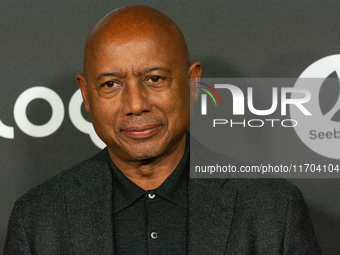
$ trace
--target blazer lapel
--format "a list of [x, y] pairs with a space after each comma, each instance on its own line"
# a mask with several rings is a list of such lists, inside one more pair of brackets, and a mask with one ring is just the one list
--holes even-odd
[[108, 157], [103, 151], [101, 157], [97, 157], [89, 161], [74, 175], [77, 185], [66, 193], [66, 207], [68, 215], [69, 228], [74, 254], [114, 254], [113, 221], [112, 180], [112, 175], [108, 163]]
[[224, 179], [190, 179], [189, 186], [189, 205], [188, 228], [189, 232], [188, 241], [188, 255], [211, 254], [225, 254], [229, 234], [233, 216], [236, 194], [236, 192], [226, 191], [222, 185], [227, 181]]
[[[189, 210], [188, 221], [188, 255], [214, 254], [225, 254], [233, 216], [236, 197], [236, 189], [228, 188], [228, 179], [213, 179], [191, 178], [189, 181], [188, 206]], [[190, 170], [193, 174], [195, 165], [214, 165], [217, 163], [221, 163], [218, 154], [210, 152], [196, 140], [190, 136]]]

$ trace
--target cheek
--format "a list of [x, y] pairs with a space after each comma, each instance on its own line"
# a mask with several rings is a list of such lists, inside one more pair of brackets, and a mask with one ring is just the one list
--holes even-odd
[[114, 127], [115, 122], [117, 119], [117, 114], [118, 110], [116, 106], [118, 105], [109, 100], [97, 99], [94, 103], [90, 105], [91, 113], [91, 118], [95, 124], [102, 127], [103, 129], [106, 126]]
[[165, 116], [168, 122], [169, 126], [168, 128], [173, 129], [175, 129], [179, 127], [177, 126], [187, 125], [187, 122], [189, 122], [190, 116], [190, 100], [189, 96], [187, 96], [185, 92], [180, 92], [174, 93], [171, 89], [169, 93], [163, 97], [158, 97], [160, 107], [159, 107], [162, 112]]
[[172, 91], [174, 90], [169, 89], [167, 92], [159, 95], [155, 95], [154, 99], [151, 103], [159, 109], [164, 114], [168, 117], [172, 116], [172, 115], [176, 114], [176, 113], [180, 107], [181, 104], [179, 100], [178, 102], [178, 95], [177, 95]]

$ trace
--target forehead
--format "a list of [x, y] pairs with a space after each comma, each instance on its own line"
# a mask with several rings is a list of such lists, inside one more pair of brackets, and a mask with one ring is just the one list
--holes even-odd
[[86, 63], [87, 61], [87, 73], [96, 73], [104, 71], [114, 68], [117, 71], [123, 72], [132, 68], [136, 71], [154, 66], [159, 66], [167, 68], [174, 68], [179, 65], [180, 57], [178, 42], [163, 32], [155, 30], [151, 31], [143, 31], [143, 33], [128, 33], [129, 28], [125, 33], [106, 32], [96, 37], [88, 49]]

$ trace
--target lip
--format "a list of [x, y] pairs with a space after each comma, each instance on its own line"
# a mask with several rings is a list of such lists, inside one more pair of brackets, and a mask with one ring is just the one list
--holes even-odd
[[122, 131], [126, 135], [129, 137], [136, 139], [143, 139], [152, 137], [154, 134], [158, 132], [158, 130], [162, 127], [159, 125], [153, 124], [151, 125], [133, 126], [129, 127], [125, 127]]

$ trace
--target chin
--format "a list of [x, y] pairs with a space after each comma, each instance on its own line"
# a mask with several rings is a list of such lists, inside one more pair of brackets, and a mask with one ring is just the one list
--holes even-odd
[[139, 148], [136, 148], [131, 154], [130, 152], [130, 156], [133, 160], [140, 161], [148, 160], [156, 158], [160, 156], [164, 153], [164, 151], [163, 149], [150, 146], [150, 147], [143, 146]]

